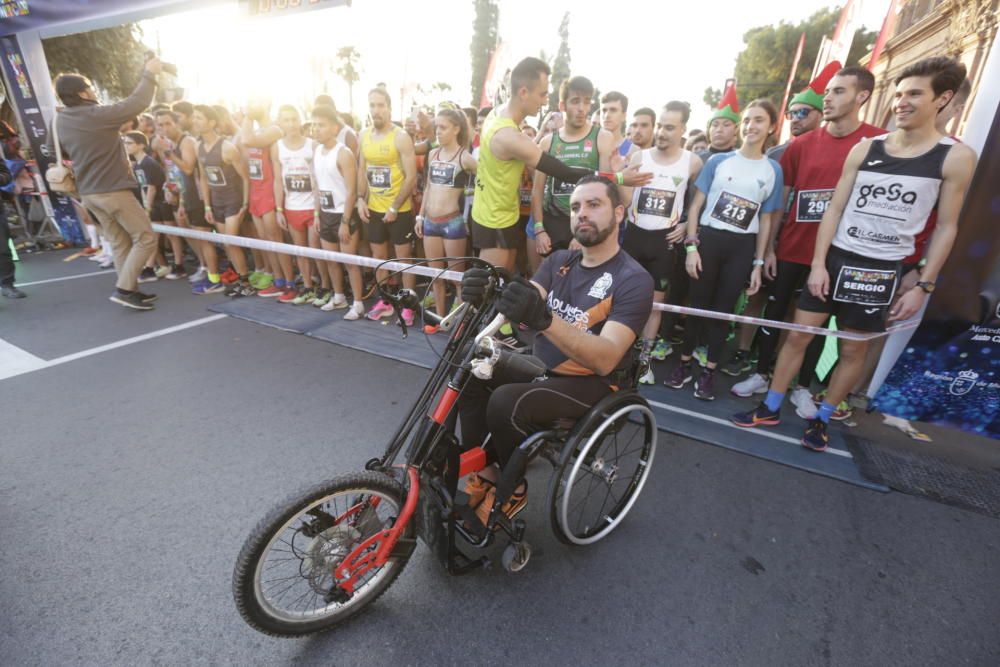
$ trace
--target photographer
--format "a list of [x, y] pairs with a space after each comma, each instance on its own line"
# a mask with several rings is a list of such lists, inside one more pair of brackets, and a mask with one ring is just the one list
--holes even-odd
[[109, 298], [122, 306], [149, 311], [156, 296], [139, 293], [137, 280], [142, 268], [155, 250], [156, 237], [147, 214], [134, 195], [138, 185], [119, 135], [119, 126], [147, 108], [152, 101], [156, 87], [156, 75], [162, 71], [163, 65], [158, 59], [152, 58], [147, 61], [139, 83], [132, 95], [118, 104], [101, 105], [90, 81], [79, 74], [61, 74], [55, 81], [56, 93], [65, 107], [55, 115], [54, 124], [63, 151], [72, 162], [77, 188], [85, 206], [94, 214], [111, 246], [118, 278], [115, 293]]

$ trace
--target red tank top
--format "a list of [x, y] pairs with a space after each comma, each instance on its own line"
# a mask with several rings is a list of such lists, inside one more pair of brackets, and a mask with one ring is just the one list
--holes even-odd
[[273, 192], [273, 170], [270, 158], [269, 152], [263, 149], [257, 148], [247, 148], [248, 169], [252, 196], [266, 191]]

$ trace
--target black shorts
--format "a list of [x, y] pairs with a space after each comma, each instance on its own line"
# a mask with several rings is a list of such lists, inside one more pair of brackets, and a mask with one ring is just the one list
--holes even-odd
[[[339, 228], [342, 222], [344, 214], [320, 211], [320, 238], [328, 243], [339, 244]], [[359, 220], [356, 216], [352, 216], [349, 222], [349, 230], [352, 235], [357, 232]]]
[[174, 221], [173, 208], [165, 202], [156, 202], [149, 212], [150, 220], [157, 223], [171, 223]]
[[212, 214], [214, 219], [217, 224], [221, 224], [225, 223], [226, 219], [237, 215], [242, 207], [239, 202], [230, 202], [232, 203], [214, 204], [212, 206]]
[[496, 248], [510, 250], [515, 250], [520, 248], [523, 237], [523, 228], [516, 222], [508, 227], [498, 228], [486, 227], [477, 223], [474, 219], [470, 219], [470, 225], [473, 247], [480, 250]]
[[671, 244], [666, 240], [667, 230], [647, 230], [632, 224], [627, 224], [624, 238], [623, 249], [634, 259], [653, 277], [655, 291], [666, 291], [673, 272], [676, 259], [676, 249], [679, 245]]
[[543, 220], [543, 226], [550, 239], [551, 245], [551, 251], [568, 249], [573, 237], [570, 224], [570, 218], [559, 214], [546, 211]]
[[869, 332], [884, 332], [886, 317], [900, 279], [901, 263], [897, 262], [869, 259], [831, 246], [826, 257], [826, 267], [829, 274], [830, 288], [826, 303], [813, 296], [808, 289], [803, 289], [796, 306], [803, 311], [831, 314], [836, 317], [838, 328]]
[[414, 238], [415, 214], [411, 211], [399, 212], [395, 220], [388, 224], [383, 221], [385, 213], [370, 211], [367, 229], [369, 242], [375, 244], [382, 244], [390, 241], [394, 245], [406, 245], [411, 243]]
[[205, 214], [204, 205], [199, 202], [198, 204], [191, 207], [185, 207], [185, 211], [187, 216], [189, 225], [193, 227], [198, 227], [212, 229], [214, 228], [207, 222]]

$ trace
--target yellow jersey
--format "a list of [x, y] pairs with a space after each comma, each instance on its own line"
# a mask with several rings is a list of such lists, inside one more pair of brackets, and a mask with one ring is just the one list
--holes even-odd
[[[396, 133], [404, 130], [392, 125], [392, 130], [382, 138], [374, 139], [374, 128], [369, 128], [364, 131], [360, 141], [362, 154], [365, 160], [368, 191], [367, 204], [370, 210], [379, 213], [385, 213], [392, 205], [400, 191], [405, 179], [399, 153], [395, 145]], [[404, 212], [411, 210], [411, 202], [409, 197], [397, 211]]]
[[520, 132], [519, 127], [512, 119], [498, 116], [495, 109], [484, 121], [480, 141], [475, 194], [472, 209], [472, 217], [481, 226], [494, 229], [503, 229], [517, 224], [520, 214], [519, 188], [525, 165], [521, 160], [500, 160], [490, 151], [490, 143], [497, 130], [508, 127]]

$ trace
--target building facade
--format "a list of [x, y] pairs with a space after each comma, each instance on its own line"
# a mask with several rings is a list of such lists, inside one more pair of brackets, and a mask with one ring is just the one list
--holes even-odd
[[[990, 84], [982, 79], [983, 66], [995, 42], [1000, 14], [1000, 0], [902, 0], [894, 31], [872, 71], [876, 78], [876, 86], [871, 103], [867, 104], [866, 122], [891, 129], [893, 125], [892, 104], [895, 78], [907, 66], [926, 57], [943, 55], [956, 58], [966, 65], [972, 89], [972, 95], [961, 117], [955, 119], [947, 130], [958, 137], [963, 133], [968, 112], [980, 86]], [[861, 64], [867, 67], [869, 55], [861, 59]]]

